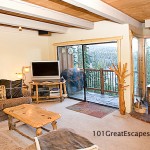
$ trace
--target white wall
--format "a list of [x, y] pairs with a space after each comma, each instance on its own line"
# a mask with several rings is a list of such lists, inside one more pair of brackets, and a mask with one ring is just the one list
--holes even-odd
[[144, 28], [143, 31], [143, 36], [146, 38], [150, 38], [150, 29], [146, 28]]
[[[68, 30], [69, 31], [65, 34], [52, 34], [51, 38], [50, 36], [51, 49], [50, 53], [51, 53], [50, 59], [56, 59], [56, 51], [54, 48], [53, 44], [56, 43], [69, 41], [82, 40], [100, 38], [105, 38], [118, 36], [122, 36], [123, 38], [121, 41], [121, 59], [122, 63], [127, 63], [128, 65], [128, 74], [131, 70], [131, 59], [130, 61], [131, 54], [131, 50], [129, 36], [129, 25], [125, 24], [123, 25], [111, 22], [106, 21], [103, 21], [95, 23], [94, 28], [93, 30], [74, 29], [73, 28]], [[130, 112], [131, 110], [132, 95], [131, 90], [131, 86], [130, 86], [125, 90], [125, 94], [126, 108], [127, 112]], [[129, 76], [126, 80], [126, 84], [129, 85], [130, 85], [131, 79], [133, 79]]]
[[[17, 79], [17, 77], [15, 73], [17, 73], [21, 72], [22, 66], [26, 66], [30, 65], [31, 61], [36, 60], [48, 60], [49, 58], [49, 49], [50, 51], [49, 44], [49, 37], [39, 36], [37, 31], [33, 31], [22, 29], [24, 30], [20, 31], [18, 29], [7, 27], [2, 27], [1, 25], [0, 30], [0, 79]], [[30, 72], [27, 76], [28, 82], [30, 79]]]

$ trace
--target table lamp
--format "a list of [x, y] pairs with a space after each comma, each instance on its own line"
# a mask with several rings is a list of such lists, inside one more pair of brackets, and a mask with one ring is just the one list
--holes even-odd
[[26, 73], [29, 73], [30, 71], [30, 66], [23, 66], [22, 69], [22, 73], [16, 73], [18, 78], [21, 79], [22, 79], [22, 86], [27, 87], [28, 87], [25, 83], [26, 77]]

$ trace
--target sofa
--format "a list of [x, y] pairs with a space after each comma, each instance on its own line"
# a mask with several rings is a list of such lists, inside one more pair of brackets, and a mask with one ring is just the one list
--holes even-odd
[[1, 79], [0, 81], [0, 85], [5, 85], [6, 89], [6, 97], [5, 99], [1, 99], [0, 102], [0, 121], [3, 121], [7, 119], [8, 117], [8, 115], [3, 112], [3, 109], [19, 105], [24, 104], [30, 104], [32, 101], [32, 99], [30, 95], [30, 92], [24, 89], [22, 89], [22, 81], [20, 80], [13, 81], [9, 80]]

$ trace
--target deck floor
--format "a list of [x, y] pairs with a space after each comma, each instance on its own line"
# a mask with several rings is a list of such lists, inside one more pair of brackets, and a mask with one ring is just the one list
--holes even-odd
[[[101, 94], [96, 93], [87, 91], [86, 94], [86, 100], [90, 102], [94, 102], [95, 103], [104, 105], [114, 107], [119, 108], [119, 100], [118, 96], [112, 96], [104, 94], [105, 95]], [[81, 91], [74, 93], [76, 94], [69, 95], [70, 98], [81, 99], [79, 100], [84, 100], [84, 92], [83, 90]]]

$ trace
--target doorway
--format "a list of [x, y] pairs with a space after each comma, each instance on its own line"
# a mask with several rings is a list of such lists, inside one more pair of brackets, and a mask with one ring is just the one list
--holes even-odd
[[68, 80], [67, 85], [68, 97], [73, 98], [83, 101], [87, 101], [105, 105], [118, 108], [118, 83], [117, 78], [114, 72], [110, 71], [109, 68], [112, 64], [117, 65], [118, 63], [117, 42], [107, 42], [107, 43], [85, 44], [81, 45], [77, 45], [61, 46], [57, 47], [58, 53], [58, 58], [60, 62], [60, 66], [62, 74], [64, 77], [67, 73], [68, 76], [72, 75], [71, 79]]
[[133, 65], [134, 79], [134, 94], [136, 97], [141, 95], [142, 94], [141, 87], [139, 84], [139, 42], [138, 38], [134, 37], [132, 41], [132, 49], [133, 61]]

